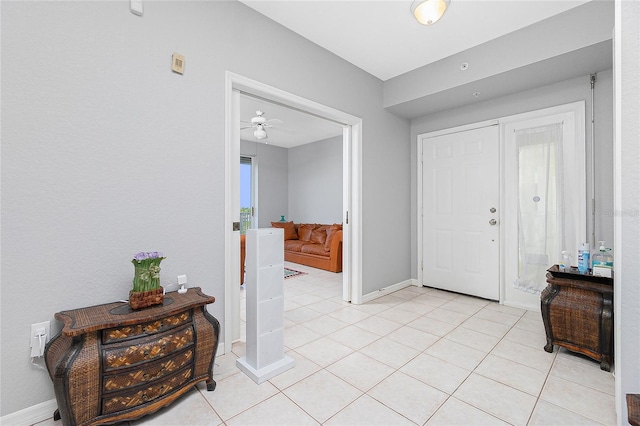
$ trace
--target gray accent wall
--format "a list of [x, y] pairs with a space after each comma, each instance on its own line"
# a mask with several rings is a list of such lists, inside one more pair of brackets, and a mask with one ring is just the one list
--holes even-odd
[[[189, 286], [197, 286], [217, 299], [208, 309], [224, 326], [224, 229], [225, 177], [225, 71], [230, 71], [363, 119], [362, 167], [363, 292], [367, 294], [410, 278], [409, 122], [383, 110], [381, 81], [236, 1], [146, 1], [142, 18], [129, 12], [129, 1], [79, 2], [1, 2], [2, 61], [1, 196], [1, 318], [0, 417], [55, 398], [48, 373], [31, 365], [28, 336], [31, 324], [51, 319], [54, 334], [62, 327], [52, 316], [60, 311], [127, 298], [133, 276], [132, 255], [139, 251], [156, 250], [165, 252], [161, 275], [163, 285], [175, 284], [177, 275], [187, 274]], [[185, 74], [174, 74], [170, 68], [173, 51], [185, 56]], [[256, 41], [278, 48], [256, 49]], [[393, 217], [394, 227], [379, 226]]]
[[[411, 163], [412, 209], [412, 275], [417, 278], [418, 267], [417, 252], [417, 136], [420, 134], [503, 117], [516, 114], [579, 101], [586, 101], [587, 188], [587, 200], [588, 224], [591, 223], [590, 209], [591, 179], [591, 94], [590, 75], [580, 77], [471, 105], [441, 112], [412, 120], [411, 125], [411, 150], [413, 159]], [[608, 246], [612, 247], [614, 235], [613, 228], [613, 85], [612, 69], [598, 73], [594, 94], [595, 98], [596, 196], [596, 240], [607, 240]]]
[[313, 223], [330, 224], [342, 222], [343, 164], [343, 138], [341, 136], [303, 145], [289, 149], [288, 163], [289, 167], [289, 215], [286, 220], [292, 220], [296, 223]]

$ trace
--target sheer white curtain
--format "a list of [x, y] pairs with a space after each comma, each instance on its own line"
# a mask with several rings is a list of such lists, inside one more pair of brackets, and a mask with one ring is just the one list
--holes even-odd
[[563, 133], [562, 122], [534, 128], [516, 130], [516, 137], [518, 169], [518, 221], [519, 243], [519, 272], [513, 286], [528, 292], [539, 293], [546, 285], [546, 270], [560, 259], [561, 253], [565, 246], [565, 197], [563, 173], [563, 150], [562, 141]]

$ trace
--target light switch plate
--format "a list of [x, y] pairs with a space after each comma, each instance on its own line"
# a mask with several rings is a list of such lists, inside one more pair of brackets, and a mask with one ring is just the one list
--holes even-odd
[[173, 53], [172, 58], [172, 70], [177, 73], [182, 74], [184, 73], [185, 58], [184, 56], [177, 53]]

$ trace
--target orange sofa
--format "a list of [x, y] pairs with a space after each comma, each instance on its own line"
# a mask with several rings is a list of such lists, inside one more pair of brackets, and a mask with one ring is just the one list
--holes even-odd
[[295, 224], [292, 222], [271, 222], [272, 227], [284, 228], [284, 257], [286, 261], [292, 262], [333, 272], [342, 272], [342, 224], [327, 225], [315, 224]]

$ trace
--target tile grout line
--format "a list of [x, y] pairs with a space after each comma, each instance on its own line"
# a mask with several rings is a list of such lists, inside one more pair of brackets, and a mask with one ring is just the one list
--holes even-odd
[[[398, 372], [405, 374], [399, 370], [411, 362], [417, 357], [425, 353], [428, 349], [459, 328], [483, 334], [487, 334], [480, 331], [464, 327], [463, 324], [483, 310], [490, 311], [495, 311], [506, 315], [517, 316], [510, 313], [500, 311], [500, 310], [487, 309], [488, 304], [486, 304], [473, 313], [468, 315], [466, 319], [442, 336], [436, 336], [437, 340], [432, 343], [425, 349], [419, 351], [419, 353], [412, 357], [397, 368], [384, 363], [382, 363], [394, 369], [393, 371], [387, 375], [366, 391], [362, 391], [344, 379], [328, 370], [329, 367], [355, 353], [359, 353], [365, 356], [369, 356], [359, 351], [374, 343], [379, 341], [384, 337], [388, 337], [389, 333], [382, 335], [377, 335], [377, 338], [366, 345], [358, 349], [356, 349], [349, 347], [352, 351], [351, 353], [339, 359], [324, 367], [319, 365], [321, 369], [311, 374], [315, 374], [319, 371], [324, 370], [333, 376], [337, 378], [361, 392], [360, 395], [326, 420], [328, 421], [344, 410], [356, 401], [360, 400], [365, 394], [399, 415], [410, 420], [404, 415], [396, 411], [382, 402], [367, 393], [372, 389], [392, 375]], [[427, 421], [433, 417], [451, 397], [459, 401], [483, 412], [495, 418], [499, 419], [500, 418], [479, 408], [458, 399], [453, 395], [468, 378], [474, 373], [510, 388], [535, 397], [536, 401], [526, 423], [530, 422], [536, 409], [539, 405], [542, 393], [548, 381], [551, 376], [551, 372], [558, 359], [558, 352], [554, 353], [554, 358], [546, 373], [545, 379], [537, 395], [533, 395], [507, 384], [500, 382], [489, 377], [485, 376], [480, 373], [476, 372], [477, 368], [481, 365], [498, 345], [504, 341], [508, 341], [512, 343], [527, 346], [522, 344], [515, 340], [506, 339], [508, 334], [515, 329], [526, 331], [530, 331], [525, 328], [517, 327], [516, 326], [520, 321], [527, 318], [527, 310], [523, 310], [525, 311], [517, 317], [517, 321], [507, 328], [508, 329], [498, 340], [492, 347], [482, 358], [469, 373], [463, 381], [456, 387], [451, 394], [447, 394], [447, 397], [429, 417]], [[369, 315], [356, 323], [350, 323], [340, 328], [336, 331], [342, 330], [350, 326], [355, 326], [362, 321], [398, 307], [404, 303], [412, 301], [417, 297], [423, 296], [429, 294], [429, 292], [421, 293], [416, 291], [414, 296], [408, 299], [401, 297], [394, 303], [385, 305], [384, 309], [377, 311], [374, 314], [370, 313], [365, 310], [361, 310], [359, 311]], [[456, 297], [450, 299], [443, 299], [446, 300], [443, 304], [436, 307], [415, 319], [407, 323], [395, 323], [400, 325], [398, 328], [409, 327], [415, 330], [423, 333], [432, 335], [432, 334], [408, 324], [414, 321], [425, 316], [429, 313], [437, 309], [441, 308], [446, 311], [464, 315], [464, 313], [442, 307], [448, 303], [456, 301]], [[536, 368], [531, 367], [519, 361], [515, 361], [498, 355], [492, 354], [499, 358], [506, 359], [519, 365], [541, 371]], [[475, 350], [481, 350], [464, 343], [447, 338], [447, 340]], [[290, 398], [283, 392], [285, 390], [309, 376], [301, 379], [281, 390], [276, 387], [280, 393], [283, 393], [290, 401]], [[310, 309], [320, 313], [320, 315], [328, 315], [341, 309], [344, 309], [348, 306], [342, 306], [344, 307], [328, 313], [317, 311], [311, 307]], [[327, 334], [304, 344], [307, 344], [317, 340], [323, 337], [327, 337], [331, 340], [340, 344], [343, 344], [331, 338], [329, 334]], [[317, 296], [324, 301], [333, 301], [336, 297], [334, 296], [327, 298], [328, 297]], [[315, 331], [303, 325], [306, 321], [300, 323], [296, 323], [296, 325], [300, 325], [306, 329], [315, 332]], [[427, 383], [423, 382], [419, 379], [412, 376], [408, 376], [420, 381], [428, 386], [433, 387]], [[589, 388], [607, 395], [607, 393], [590, 387]], [[309, 413], [297, 404], [296, 405], [309, 415]], [[557, 407], [573, 412], [567, 408], [559, 406]], [[316, 365], [316, 363], [301, 355], [310, 362]], [[479, 318], [488, 321], [494, 322], [485, 318], [477, 317]], [[392, 292], [388, 295], [383, 296], [383, 298], [393, 294]], [[396, 322], [383, 317], [381, 318], [394, 322]], [[313, 303], [301, 306], [307, 307]], [[296, 348], [290, 348], [290, 350], [296, 351]], [[583, 414], [575, 413], [576, 415], [584, 416]], [[407, 312], [417, 313], [416, 312], [407, 310]], [[425, 303], [425, 307], [429, 307], [429, 305]], [[499, 322], [495, 322], [497, 324], [504, 324]], [[396, 343], [406, 346], [400, 342]], [[258, 403], [249, 408], [255, 407]], [[312, 293], [303, 293], [307, 295]], [[432, 297], [438, 297], [436, 294]], [[473, 304], [468, 304], [469, 306], [473, 306]], [[457, 303], [465, 303], [459, 301]], [[497, 337], [493, 335], [488, 336]], [[333, 318], [339, 321], [337, 318]], [[300, 345], [300, 347], [305, 345]], [[315, 419], [312, 415], [311, 417]]]
[[[438, 408], [430, 417], [430, 418], [437, 413], [440, 408], [452, 397], [472, 407], [504, 422], [511, 424], [510, 422], [482, 409], [483, 408], [477, 407], [467, 402], [454, 397], [455, 392], [467, 381], [472, 374], [477, 374], [487, 379], [510, 388], [521, 392], [526, 393], [518, 389], [506, 384], [500, 382], [476, 372], [476, 370], [482, 363], [491, 353], [500, 342], [505, 339], [506, 335], [514, 328], [518, 321], [522, 319], [526, 313], [526, 310], [509, 329], [492, 348], [489, 352], [486, 353], [482, 360], [478, 362], [476, 366], [471, 370], [467, 376], [456, 388]], [[444, 338], [449, 334], [460, 327], [465, 328], [461, 326], [467, 320], [465, 320], [454, 328], [448, 333], [441, 337], [438, 341], [442, 340]], [[538, 402], [538, 398], [536, 398], [536, 402], [532, 410], [529, 414], [529, 420]], [[462, 344], [464, 346], [474, 349], [478, 350], [479, 349]], [[470, 315], [468, 319], [476, 315], [474, 314]], [[477, 312], [480, 312], [483, 308]], [[435, 357], [439, 359], [441, 358]], [[446, 360], [442, 360], [446, 362]]]
[[[599, 424], [606, 425], [586, 414], [577, 412], [568, 407], [558, 405], [550, 401], [541, 398], [542, 393], [546, 385], [548, 380], [552, 375], [551, 373], [560, 353], [561, 346], [554, 345], [559, 349], [554, 353], [554, 360], [550, 368], [542, 388], [540, 392], [540, 396], [536, 403], [536, 407], [538, 401], [541, 400], [546, 403], [551, 404], [564, 410], [568, 411], [577, 415], [588, 419]], [[593, 391], [601, 393], [608, 396], [613, 396], [594, 388], [587, 386], [581, 384], [570, 380], [564, 379], [561, 377], [557, 377], [558, 379], [566, 381], [574, 385], [584, 387]]]

